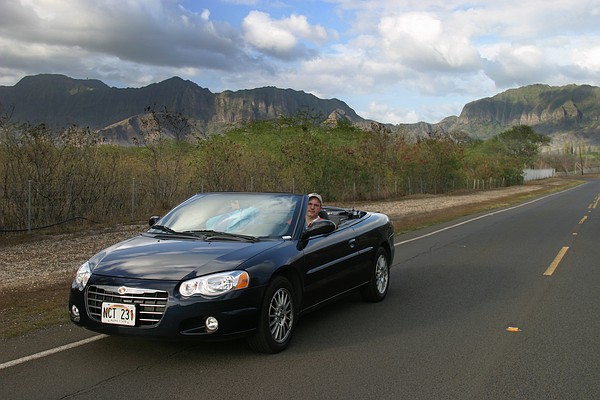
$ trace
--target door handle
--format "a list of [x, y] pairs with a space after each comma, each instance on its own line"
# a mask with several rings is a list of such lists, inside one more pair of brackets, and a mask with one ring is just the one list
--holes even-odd
[[356, 239], [352, 239], [348, 241], [348, 246], [349, 244], [350, 248], [354, 248], [356, 245]]

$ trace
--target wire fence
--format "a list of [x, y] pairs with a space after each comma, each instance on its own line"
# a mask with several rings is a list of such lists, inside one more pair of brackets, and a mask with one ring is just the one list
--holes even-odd
[[577, 175], [594, 174], [600, 173], [600, 167], [585, 167], [584, 165], [583, 169], [580, 165], [576, 165], [574, 169], [569, 171], [566, 171], [556, 172], [556, 176], [573, 176]]
[[311, 187], [302, 187], [294, 177], [289, 182], [265, 182], [258, 178], [253, 178], [238, 187], [218, 187], [208, 179], [200, 177], [194, 185], [190, 185], [171, 196], [170, 201], [165, 202], [152, 186], [141, 184], [134, 179], [115, 183], [110, 191], [100, 187], [91, 192], [75, 193], [67, 188], [51, 189], [31, 181], [23, 182], [19, 187], [0, 183], [0, 234], [10, 234], [32, 232], [59, 226], [86, 223], [138, 222], [147, 220], [150, 215], [163, 215], [172, 207], [196, 193], [208, 191], [255, 191], [307, 193], [317, 190], [322, 193], [326, 201], [341, 203], [351, 206], [360, 201], [386, 200], [416, 194], [430, 194], [446, 193], [461, 190], [486, 190], [507, 185], [505, 181], [492, 179], [480, 180], [451, 179], [441, 183], [437, 180], [421, 177], [391, 178], [374, 177], [368, 182], [357, 182], [349, 180], [342, 182], [323, 182]]

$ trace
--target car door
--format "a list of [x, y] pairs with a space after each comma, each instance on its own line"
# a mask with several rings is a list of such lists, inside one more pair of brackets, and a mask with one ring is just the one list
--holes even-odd
[[309, 308], [339, 294], [349, 290], [363, 283], [358, 262], [362, 253], [359, 241], [353, 228], [346, 227], [325, 235], [316, 236], [309, 239], [304, 249], [303, 266], [305, 294], [303, 304], [304, 308]]

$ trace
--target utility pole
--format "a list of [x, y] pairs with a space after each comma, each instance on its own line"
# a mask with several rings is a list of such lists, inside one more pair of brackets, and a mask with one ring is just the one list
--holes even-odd
[[581, 146], [581, 142], [579, 145], [579, 155], [580, 159], [581, 173], [582, 177], [584, 174], [584, 167], [582, 157]]

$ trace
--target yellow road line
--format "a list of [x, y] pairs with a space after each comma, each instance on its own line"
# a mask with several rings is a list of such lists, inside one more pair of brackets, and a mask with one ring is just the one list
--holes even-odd
[[583, 218], [579, 221], [579, 225], [583, 224], [587, 219], [587, 216], [583, 216]]
[[553, 274], [556, 269], [569, 248], [568, 246], [564, 246], [559, 252], [553, 261], [543, 275], [545, 276], [549, 276], [553, 275]]

